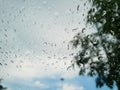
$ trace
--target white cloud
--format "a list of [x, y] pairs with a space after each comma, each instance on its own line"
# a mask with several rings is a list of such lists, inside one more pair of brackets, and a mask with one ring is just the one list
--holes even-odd
[[83, 90], [85, 89], [81, 86], [77, 86], [69, 84], [64, 84], [62, 89], [60, 90]]
[[[44, 58], [37, 56], [37, 58], [30, 58], [29, 56], [27, 57], [22, 57], [22, 56], [18, 58], [14, 64], [12, 63], [11, 63], [4, 69], [0, 70], [1, 73], [4, 72], [4, 75], [8, 73], [10, 76], [11, 77], [23, 79], [41, 78], [47, 78], [45, 77], [52, 78], [57, 78], [59, 75], [59, 77], [70, 78], [68, 79], [76, 77], [78, 74], [78, 72], [77, 67], [74, 71], [72, 67], [70, 67], [67, 71], [67, 66], [68, 68], [71, 64], [71, 60], [68, 59], [60, 60], [52, 58], [51, 59], [45, 58]], [[19, 60], [22, 60], [23, 62], [24, 63], [20, 64]], [[18, 66], [20, 65], [22, 66], [17, 68], [16, 66]], [[39, 60], [39, 58], [41, 58], [44, 60]]]
[[43, 88], [47, 88], [47, 85], [44, 84], [39, 81], [35, 81], [33, 85], [36, 87]]

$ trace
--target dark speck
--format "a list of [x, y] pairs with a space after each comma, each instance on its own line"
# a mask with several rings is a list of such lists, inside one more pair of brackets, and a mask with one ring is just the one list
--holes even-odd
[[79, 4], [77, 7], [77, 11], [79, 11]]

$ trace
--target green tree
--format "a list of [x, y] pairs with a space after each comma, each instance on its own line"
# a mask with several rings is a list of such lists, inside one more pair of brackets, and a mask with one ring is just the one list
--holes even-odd
[[7, 88], [2, 85], [1, 84], [2, 79], [0, 79], [0, 90], [6, 90]]
[[80, 67], [80, 71], [79, 74], [82, 75], [87, 74], [90, 76], [97, 76], [96, 81], [96, 86], [98, 87], [102, 87], [105, 83], [109, 88], [113, 88], [114, 82], [118, 88], [118, 90], [120, 90], [120, 0], [89, 0], [92, 4], [92, 6], [88, 13], [87, 18], [87, 24], [90, 25], [95, 25], [98, 32], [87, 35], [86, 35], [82, 33], [77, 33], [79, 34], [75, 35], [72, 41], [73, 46], [79, 48], [79, 50], [75, 56], [74, 57], [76, 64]]

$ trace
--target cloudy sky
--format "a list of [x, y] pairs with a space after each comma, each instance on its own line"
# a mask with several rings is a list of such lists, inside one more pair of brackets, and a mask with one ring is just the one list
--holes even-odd
[[[96, 90], [95, 82], [95, 78], [84, 76], [78, 76], [79, 68], [76, 66], [74, 70], [71, 66], [73, 62], [73, 58], [72, 54], [74, 54], [77, 50], [72, 49], [71, 45], [69, 43], [70, 40], [72, 40], [73, 36], [84, 28], [86, 33], [90, 33], [96, 30], [91, 26], [87, 27], [85, 23], [87, 11], [91, 5], [87, 0], [0, 0], [0, 78], [3, 78], [3, 84], [8, 87], [8, 90]], [[105, 86], [99, 90], [111, 90]], [[113, 89], [116, 90], [116, 87]], [[60, 79], [63, 78], [63, 80]]]

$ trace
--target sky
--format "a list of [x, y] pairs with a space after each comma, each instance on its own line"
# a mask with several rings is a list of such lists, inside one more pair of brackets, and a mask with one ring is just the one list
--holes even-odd
[[[70, 42], [73, 38], [78, 32], [82, 32], [82, 29], [85, 28], [85, 33], [91, 33], [96, 31], [94, 26], [87, 26], [85, 22], [87, 13], [91, 5], [87, 0], [0, 0], [0, 77], [4, 79], [2, 83], [10, 90], [97, 90], [95, 84], [95, 77], [92, 78], [87, 76], [78, 76], [79, 69], [76, 65], [74, 69], [70, 66], [74, 63], [72, 54], [74, 55], [77, 50], [73, 49]], [[111, 90], [105, 86], [99, 90]], [[115, 86], [113, 90], [118, 90]], [[63, 80], [60, 79], [63, 78]]]

